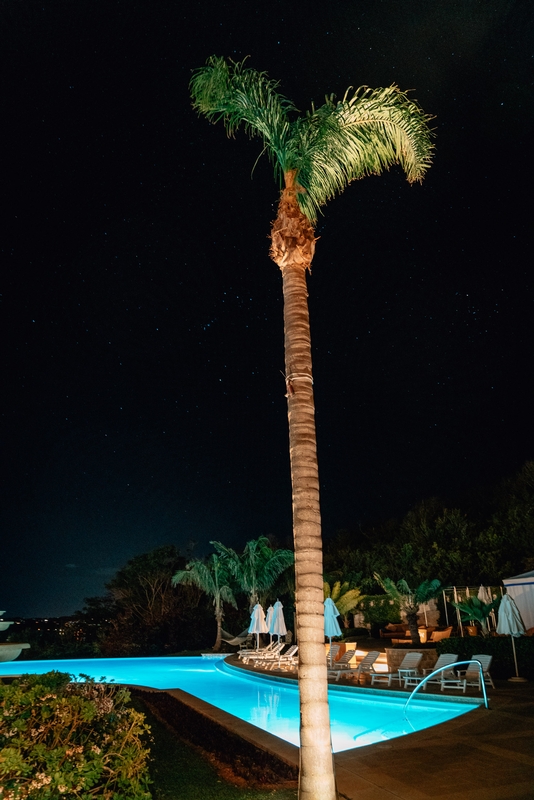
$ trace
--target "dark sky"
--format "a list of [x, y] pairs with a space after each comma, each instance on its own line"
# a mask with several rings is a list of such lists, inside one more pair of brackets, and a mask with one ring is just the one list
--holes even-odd
[[239, 135], [233, 140], [192, 112], [187, 91], [191, 72], [213, 54], [239, 58], [281, 80], [281, 90], [302, 109], [350, 86], [399, 84], [435, 117], [436, 156], [423, 186], [410, 187], [399, 170], [358, 182], [325, 208], [318, 224], [319, 243], [309, 283], [324, 533], [329, 535], [373, 517], [404, 514], [413, 503], [431, 494], [450, 499], [473, 486], [495, 482], [534, 456], [532, 416], [532, 176], [534, 13], [531, 2], [468, 0], [372, 0], [181, 3], [164, 0], [3, 0], [0, 9], [2, 96], [2, 278], [1, 509], [3, 575], [0, 598], [7, 617], [67, 614], [82, 606], [128, 558], [169, 542], [184, 550], [194, 540], [200, 555], [213, 537], [235, 546], [261, 534], [274, 534], [284, 543], [292, 533], [283, 355], [281, 276], [268, 257], [269, 229], [279, 193], [266, 158], [250, 174], [262, 146]]

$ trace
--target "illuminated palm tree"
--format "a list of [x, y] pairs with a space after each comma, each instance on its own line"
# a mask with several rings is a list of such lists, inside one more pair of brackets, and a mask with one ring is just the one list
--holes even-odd
[[339, 613], [343, 618], [344, 628], [350, 628], [349, 613], [354, 611], [356, 607], [364, 598], [359, 589], [355, 587], [351, 588], [348, 581], [341, 583], [341, 581], [337, 581], [331, 586], [329, 582], [324, 581], [323, 587], [324, 599], [331, 598]]
[[285, 375], [288, 406], [296, 580], [297, 633], [299, 644], [299, 685], [301, 714], [299, 795], [302, 800], [334, 800], [336, 794], [331, 751], [324, 642], [322, 552], [310, 334], [307, 301], [306, 270], [310, 268], [315, 248], [314, 226], [319, 208], [357, 178], [379, 173], [396, 163], [404, 169], [409, 182], [420, 181], [430, 164], [432, 149], [429, 117], [397, 87], [349, 90], [339, 102], [331, 95], [322, 106], [298, 117], [294, 105], [277, 92], [278, 84], [263, 73], [215, 56], [193, 74], [190, 86], [194, 109], [213, 122], [221, 120], [231, 137], [241, 125], [249, 136], [260, 138], [283, 188], [271, 234], [271, 257], [282, 270], [285, 336]]
[[224, 616], [223, 603], [227, 602], [237, 609], [237, 604], [230, 585], [231, 575], [226, 562], [216, 554], [212, 554], [206, 561], [194, 560], [188, 563], [185, 570], [177, 571], [171, 580], [174, 586], [179, 584], [196, 586], [203, 592], [213, 598], [214, 611], [217, 627], [216, 640], [212, 650], [217, 651], [221, 648], [222, 621]]
[[292, 551], [283, 549], [273, 550], [267, 537], [259, 537], [258, 539], [247, 542], [242, 554], [238, 554], [232, 549], [215, 540], [210, 542], [220, 554], [228, 568], [243, 592], [247, 593], [249, 597], [249, 610], [251, 611], [254, 605], [260, 601], [259, 594], [267, 592], [273, 585], [279, 576], [294, 563], [294, 555]]
[[386, 578], [382, 579], [376, 572], [374, 574], [375, 579], [390, 598], [399, 604], [401, 612], [404, 612], [410, 632], [412, 643], [417, 646], [421, 644], [418, 627], [418, 615], [420, 605], [424, 604], [437, 597], [441, 589], [441, 584], [439, 580], [425, 580], [412, 591], [404, 579], [399, 580], [396, 584], [393, 580]]

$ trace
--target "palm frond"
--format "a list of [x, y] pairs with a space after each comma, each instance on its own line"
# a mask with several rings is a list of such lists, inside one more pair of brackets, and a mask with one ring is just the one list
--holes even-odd
[[190, 90], [194, 109], [214, 123], [222, 120], [229, 136], [233, 136], [236, 130], [242, 125], [250, 137], [259, 136], [262, 140], [276, 171], [280, 171], [285, 142], [289, 131], [289, 123], [287, 112], [295, 107], [277, 91], [279, 83], [268, 78], [268, 74], [244, 67], [245, 61], [239, 63], [227, 62], [223, 57], [211, 56], [205, 66], [195, 71], [190, 82]]
[[187, 585], [195, 585], [207, 594], [212, 596], [217, 592], [217, 588], [211, 572], [209, 568], [204, 562], [198, 560], [188, 563], [186, 570], [181, 570], [175, 573], [171, 580], [172, 585], [176, 586], [180, 584]]
[[400, 602], [404, 596], [394, 582], [394, 581], [389, 578], [382, 578], [378, 573], [374, 573], [374, 579], [389, 596], [395, 601]]
[[210, 541], [210, 543], [215, 549], [223, 561], [230, 574], [236, 579], [238, 575], [240, 566], [240, 557], [232, 548], [228, 547], [217, 541]]
[[288, 114], [298, 109], [278, 91], [279, 83], [268, 78], [268, 74], [244, 67], [245, 62], [235, 63], [213, 55], [205, 65], [193, 73], [190, 88], [194, 109], [214, 123], [222, 120], [230, 137], [241, 125], [250, 137], [260, 137], [279, 177], [294, 170], [299, 188], [298, 200], [301, 209], [313, 224], [322, 205], [346, 188], [350, 182], [368, 175], [379, 174], [395, 164], [400, 165], [410, 183], [421, 180], [430, 165], [433, 150], [432, 135], [427, 123], [430, 119], [415, 102], [395, 86], [376, 89], [362, 87], [352, 92], [348, 90], [342, 100], [336, 101], [331, 95], [323, 106], [291, 121]]
[[437, 596], [441, 588], [441, 582], [436, 579], [432, 580], [425, 580], [415, 589], [414, 596], [415, 602], [419, 604], [426, 603]]
[[396, 163], [400, 165], [410, 183], [421, 181], [430, 164], [433, 150], [432, 134], [428, 126], [429, 117], [395, 85], [386, 88], [372, 89], [363, 86], [350, 95], [348, 91], [342, 100], [335, 102], [333, 98], [328, 98], [323, 106], [294, 122], [284, 155], [284, 169], [297, 169], [297, 180], [304, 189], [298, 199], [302, 210], [312, 222], [316, 219], [318, 209], [342, 190], [352, 181], [370, 175], [378, 175]]
[[349, 589], [340, 596], [336, 602], [336, 606], [340, 614], [344, 615], [356, 608], [357, 604], [363, 599], [359, 589]]

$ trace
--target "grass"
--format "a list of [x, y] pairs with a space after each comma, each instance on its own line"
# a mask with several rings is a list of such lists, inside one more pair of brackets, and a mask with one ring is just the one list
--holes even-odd
[[241, 786], [227, 780], [204, 755], [194, 748], [177, 738], [172, 731], [152, 715], [150, 711], [138, 700], [134, 700], [134, 705], [143, 711], [151, 728], [153, 740], [151, 744], [152, 761], [150, 771], [153, 782], [151, 789], [154, 800], [294, 800], [298, 797], [296, 789], [288, 788], [275, 789], [271, 788], [248, 788], [243, 780]]

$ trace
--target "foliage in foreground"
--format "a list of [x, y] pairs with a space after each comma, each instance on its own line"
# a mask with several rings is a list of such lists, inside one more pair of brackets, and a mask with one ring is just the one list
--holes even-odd
[[0, 685], [0, 800], [55, 800], [61, 797], [91, 800], [96, 797], [106, 800], [150, 800], [148, 766], [149, 751], [142, 741], [149, 730], [143, 714], [129, 707], [129, 692], [124, 688], [101, 684], [89, 678], [82, 682], [70, 683], [71, 675], [53, 671], [42, 675], [25, 675], [9, 685]]

